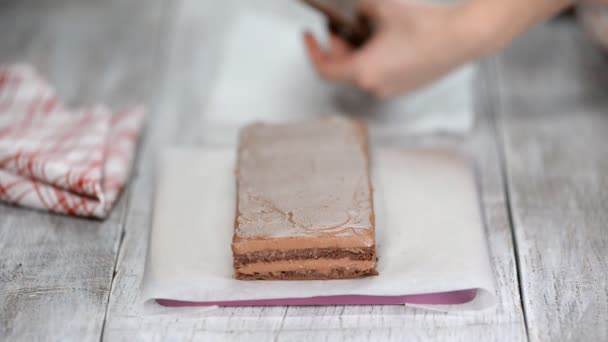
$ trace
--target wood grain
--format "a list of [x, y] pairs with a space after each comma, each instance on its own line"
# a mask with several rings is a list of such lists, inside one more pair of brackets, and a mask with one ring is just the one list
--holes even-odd
[[568, 22], [558, 22], [537, 29], [517, 42], [500, 60], [499, 81], [502, 103], [499, 113], [505, 153], [506, 169], [522, 282], [524, 303], [531, 341], [608, 341], [608, 233], [608, 123], [608, 58], [592, 47], [575, 26]]
[[[134, 339], [169, 340], [317, 340], [527, 340], [520, 300], [524, 303], [530, 340], [607, 340], [608, 333], [605, 321], [608, 316], [607, 265], [608, 249], [606, 201], [608, 194], [608, 151], [604, 147], [608, 139], [608, 71], [606, 57], [593, 49], [571, 22], [560, 22], [534, 30], [484, 68], [478, 83], [479, 119], [475, 133], [468, 142], [434, 137], [427, 140], [395, 139], [390, 143], [450, 145], [470, 153], [477, 163], [490, 250], [498, 291], [499, 305], [495, 311], [472, 315], [448, 315], [399, 306], [358, 306], [191, 309], [168, 309], [153, 305], [144, 308], [139, 297], [149, 230], [157, 153], [169, 144], [196, 144], [204, 140], [205, 118], [201, 115], [219, 58], [223, 15], [244, 1], [215, 2], [194, 0], [141, 2], [59, 0], [46, 2], [0, 1], [0, 62], [27, 61], [35, 64], [57, 85], [59, 94], [73, 105], [104, 101], [118, 106], [142, 100], [151, 106], [153, 118], [145, 139], [130, 193], [123, 197], [109, 219], [104, 222], [74, 219], [0, 205], [0, 337], [4, 340], [98, 340], [130, 340]], [[505, 186], [508, 191], [517, 247], [517, 260], [513, 253]], [[267, 1], [259, 9], [289, 14], [289, 10], [279, 2]], [[516, 262], [521, 266], [523, 297], [519, 298]], [[507, 184], [501, 180], [505, 171]]]
[[[94, 341], [100, 338], [122, 231], [122, 225], [128, 202], [123, 196], [108, 220], [103, 222], [65, 217], [0, 205], [0, 322], [0, 340], [23, 340]], [[155, 39], [150, 30], [156, 24], [160, 11], [158, 2], [146, 1], [147, 7], [139, 6], [133, 2], [63, 1], [1, 1], [0, 9], [0, 63], [26, 62], [33, 63], [56, 85], [59, 95], [70, 104], [89, 104], [105, 102], [115, 107], [142, 100], [147, 91], [149, 74], [152, 70], [148, 52], [151, 48]]]
[[[429, 339], [517, 341], [526, 340], [526, 335], [519, 295], [511, 235], [497, 149], [491, 119], [492, 107], [491, 103], [480, 103], [480, 122], [475, 136], [470, 142], [448, 141], [470, 152], [478, 162], [483, 203], [488, 230], [491, 256], [497, 283], [499, 304], [496, 310], [476, 315], [462, 315], [437, 313], [400, 306], [259, 307], [206, 309], [202, 308], [179, 309], [161, 307], [155, 304], [144, 306], [139, 298], [151, 219], [156, 154], [165, 146], [172, 144], [196, 144], [207, 139], [201, 136], [206, 120], [199, 115], [206, 102], [205, 95], [213, 84], [213, 69], [220, 57], [216, 49], [222, 42], [217, 40], [224, 27], [209, 15], [218, 16], [238, 2], [224, 2], [220, 5], [194, 0], [185, 0], [174, 4], [175, 12], [171, 13], [162, 49], [164, 57], [160, 70], [161, 75], [154, 107], [155, 116], [143, 152], [139, 175], [132, 187], [124, 241], [119, 256], [103, 339], [110, 341], [151, 340], [278, 340], [301, 341], [318, 340], [425, 340]], [[266, 10], [287, 11], [280, 2], [268, 1], [263, 4]], [[392, 142], [405, 144], [416, 143], [406, 140]]]

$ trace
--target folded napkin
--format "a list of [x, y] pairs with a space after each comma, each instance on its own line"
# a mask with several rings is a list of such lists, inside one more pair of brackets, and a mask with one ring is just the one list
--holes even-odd
[[137, 142], [145, 114], [142, 108], [113, 112], [102, 106], [73, 110], [65, 108], [55, 94], [51, 86], [28, 65], [0, 65], [0, 201], [16, 205], [51, 211], [57, 213], [79, 216], [102, 218], [106, 217], [129, 176]]
[[287, 305], [404, 304], [444, 311], [468, 311], [492, 308], [496, 303], [494, 286], [473, 171], [466, 160], [454, 153], [440, 150], [407, 149], [392, 147], [372, 148], [372, 164], [379, 276], [355, 279], [312, 281], [241, 281], [233, 278], [231, 245], [236, 200], [234, 174], [235, 148], [208, 148], [194, 149], [175, 148], [164, 155], [158, 180], [152, 229], [141, 298], [145, 301], [155, 301], [166, 306], [206, 306]]

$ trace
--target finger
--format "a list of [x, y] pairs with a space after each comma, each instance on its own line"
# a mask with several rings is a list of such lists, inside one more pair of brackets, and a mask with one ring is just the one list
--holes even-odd
[[313, 35], [307, 32], [305, 35], [305, 42], [310, 55], [312, 60], [318, 62], [322, 62], [323, 59], [332, 60], [339, 60], [348, 56], [352, 51], [351, 47], [343, 40], [337, 36], [332, 34], [330, 37], [330, 46], [329, 53], [324, 52]]
[[343, 59], [348, 56], [349, 56], [352, 51], [351, 47], [342, 39], [337, 36], [332, 34], [330, 38], [330, 54], [331, 58], [336, 60]]
[[[316, 70], [323, 78], [331, 80], [347, 81], [352, 79], [353, 69], [353, 64], [347, 53], [341, 56], [337, 56], [325, 53], [311, 33], [305, 33], [305, 41], [309, 56]], [[337, 49], [339, 54], [347, 51], [340, 43], [336, 42], [333, 49]]]
[[306, 46], [309, 57], [315, 68], [315, 69], [319, 70], [325, 59], [325, 54], [315, 38], [310, 32], [306, 32], [304, 36], [305, 46]]
[[381, 36], [375, 36], [365, 45], [353, 55], [352, 59], [355, 66], [356, 73], [352, 81], [359, 87], [373, 94], [379, 95], [379, 97], [385, 97], [387, 91], [393, 83], [393, 80], [396, 75], [390, 70], [395, 70], [390, 64], [390, 58], [387, 58], [386, 48], [387, 44], [386, 40]]

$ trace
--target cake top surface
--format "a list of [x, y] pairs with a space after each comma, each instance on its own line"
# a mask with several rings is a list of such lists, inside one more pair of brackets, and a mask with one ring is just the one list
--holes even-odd
[[235, 237], [244, 239], [305, 237], [353, 237], [373, 234], [373, 214], [365, 129], [359, 124], [341, 118], [328, 118], [314, 121], [284, 124], [251, 124], [241, 131], [238, 155], [237, 178], [239, 193]]

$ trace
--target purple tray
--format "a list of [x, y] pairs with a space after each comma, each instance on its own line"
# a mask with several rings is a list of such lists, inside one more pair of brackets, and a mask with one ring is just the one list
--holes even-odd
[[410, 304], [444, 305], [449, 304], [461, 304], [466, 303], [474, 299], [477, 293], [477, 289], [462, 290], [449, 292], [425, 294], [396, 296], [377, 296], [355, 295], [321, 296], [317, 297], [252, 300], [201, 302], [184, 301], [165, 299], [156, 299], [157, 303], [163, 306], [172, 307], [215, 306], [233, 307], [238, 306], [283, 306], [287, 305], [302, 306], [329, 305], [385, 305]]

